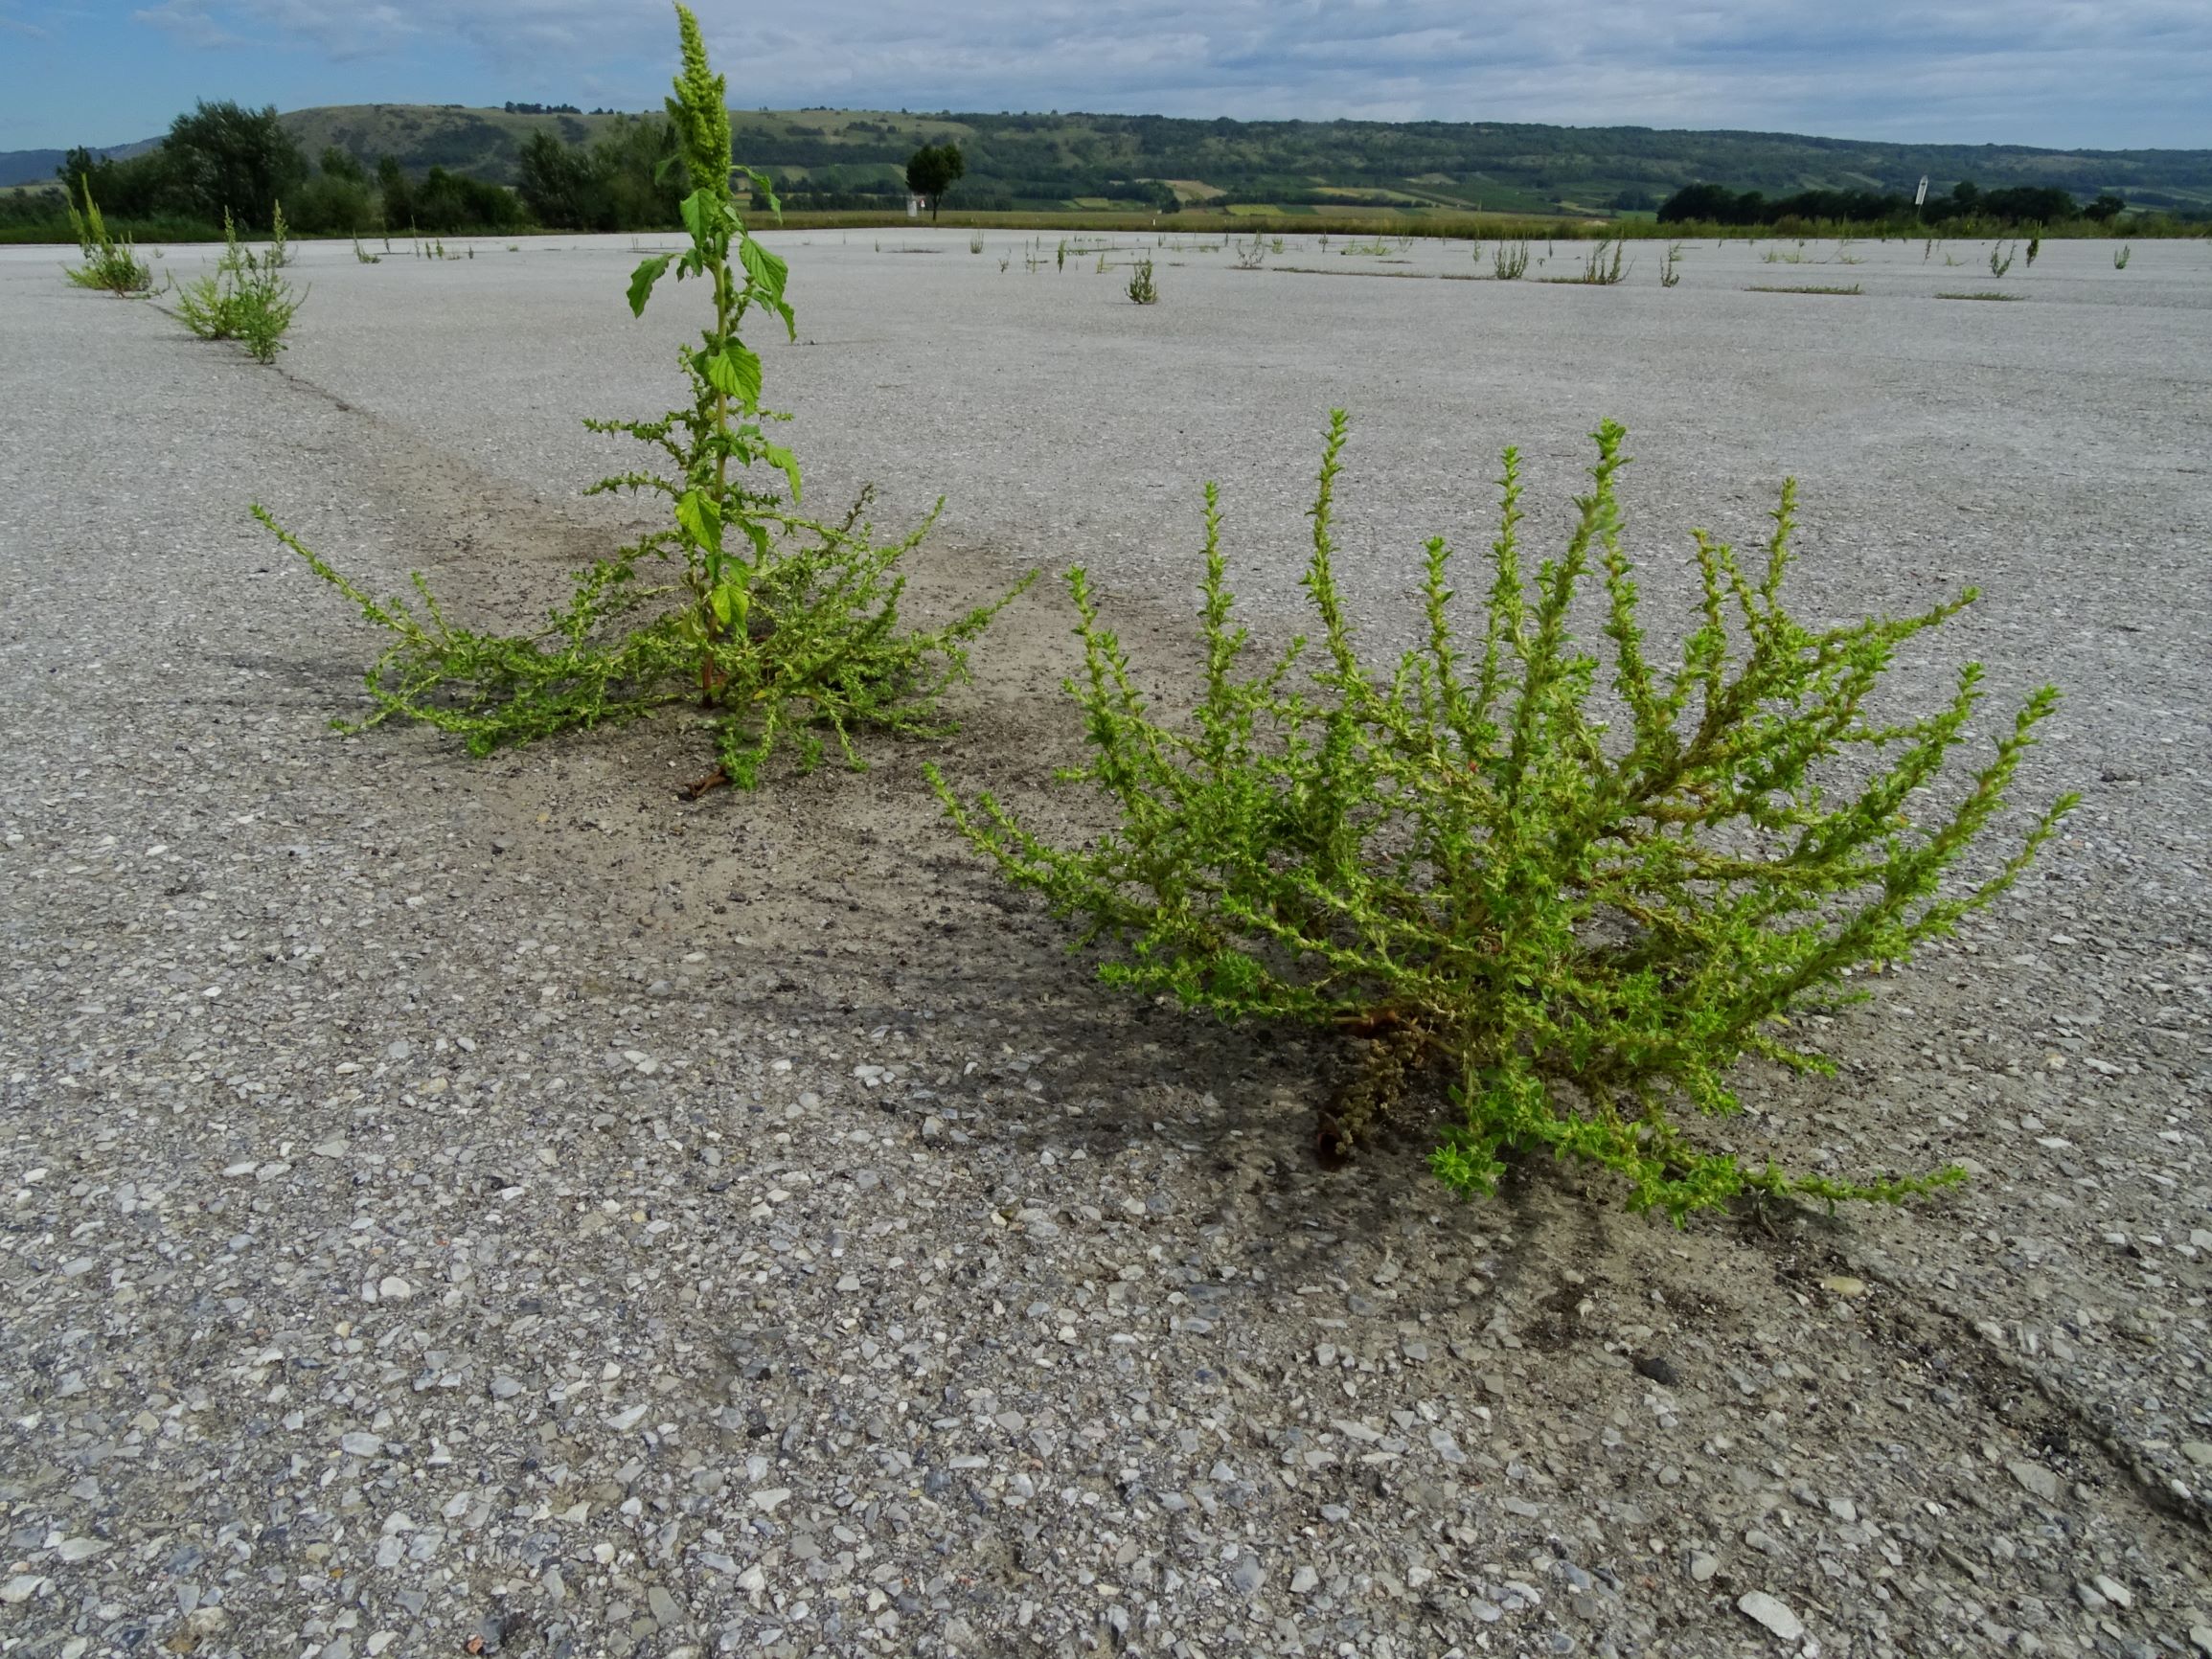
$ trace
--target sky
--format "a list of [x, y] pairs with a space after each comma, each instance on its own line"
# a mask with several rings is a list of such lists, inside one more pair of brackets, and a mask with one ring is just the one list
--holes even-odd
[[[1839, 137], [2079, 148], [2212, 148], [2212, 3], [2202, 0], [1235, 0], [1177, 5], [1156, 0], [810, 0], [803, 6], [703, 0], [696, 9], [735, 106], [1136, 112], [1202, 117], [1486, 120], [1790, 131]], [[557, 102], [631, 109], [658, 106], [675, 57], [673, 14], [661, 0], [0, 0], [0, 149], [119, 145], [156, 135], [198, 98], [295, 108], [326, 103]]]

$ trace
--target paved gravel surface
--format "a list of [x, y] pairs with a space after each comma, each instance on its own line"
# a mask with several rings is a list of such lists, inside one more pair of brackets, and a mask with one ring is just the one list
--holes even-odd
[[[280, 373], [191, 340], [158, 310], [69, 290], [50, 250], [0, 253], [0, 1653], [738, 1654], [2210, 1653], [2212, 905], [2206, 899], [2212, 247], [2058, 243], [1993, 284], [1985, 249], [1691, 248], [1681, 287], [1662, 291], [1652, 246], [1619, 288], [1487, 283], [1469, 248], [1292, 249], [1247, 273], [1218, 249], [1154, 246], [1162, 304], [1129, 307], [1118, 272], [903, 231], [788, 239], [803, 344], [769, 351], [770, 386], [824, 499], [878, 478], [889, 519], [950, 499], [920, 578], [924, 604], [952, 603], [1028, 563], [1089, 562], [1147, 660], [1180, 674], [1200, 480], [1220, 478], [1255, 617], [1288, 625], [1307, 482], [1327, 406], [1356, 409], [1345, 561], [1364, 615], [1394, 632], [1424, 534], [1483, 542], [1497, 447], [1523, 445], [1539, 528], [1556, 526], [1600, 415], [1631, 424], [1637, 551], [1670, 572], [1692, 522], [1748, 540], [1784, 472], [1804, 481], [1807, 609], [1901, 608], [1970, 580], [1990, 597], [1914, 661], [1919, 694], [1978, 654], [2000, 699], [2048, 676], [2069, 693], [2023, 791], [2084, 790], [2064, 841], [2002, 909], [1819, 1034], [1844, 1064], [1831, 1084], [1754, 1078], [1735, 1143], [1816, 1166], [1971, 1164], [1970, 1187], [1899, 1214], [1744, 1216], [1676, 1233], [1548, 1166], [1516, 1172], [1494, 1201], [1447, 1203], [1407, 1143], [1323, 1171], [1309, 1140], [1337, 1057], [1290, 1034], [1237, 1032], [1115, 1001], [937, 825], [911, 750], [744, 798], [673, 799], [702, 747], [685, 716], [477, 763], [421, 732], [327, 733], [358, 700], [361, 627], [243, 515], [249, 497], [379, 586], [425, 567], [459, 608], [529, 617], [627, 511], [575, 492], [621, 456], [573, 419], [660, 408], [680, 307], [631, 324], [618, 297], [628, 246], [477, 243], [474, 259], [356, 265], [343, 246], [307, 250], [314, 292]], [[954, 775], [1053, 806], [1042, 770], [1068, 752], [1063, 605], [1041, 592], [1011, 613], [942, 759]], [[1745, 292], [1845, 282], [1858, 297]], [[1994, 284], [2028, 304], [1937, 301]]]

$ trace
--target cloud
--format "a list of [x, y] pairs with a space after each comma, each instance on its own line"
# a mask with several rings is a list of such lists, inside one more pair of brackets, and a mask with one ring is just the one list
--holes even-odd
[[171, 35], [188, 46], [204, 50], [217, 50], [247, 45], [245, 38], [225, 29], [206, 8], [187, 0], [166, 0], [162, 5], [133, 11], [132, 21], [149, 26]]
[[[1851, 135], [2069, 143], [2159, 130], [2168, 144], [2200, 143], [2202, 86], [2212, 83], [2212, 10], [2198, 0], [1870, 0], [1845, 12], [1823, 0], [1685, 0], [1681, 6], [1560, 0], [1538, 6], [1458, 0], [911, 0], [903, 5], [831, 0], [771, 13], [729, 0], [705, 0], [700, 16], [739, 104], [852, 103], [919, 108], [1078, 108], [1245, 117], [1340, 116], [1808, 129]], [[673, 27], [659, 0], [399, 0], [348, 9], [314, 0], [166, 0], [135, 16], [194, 44], [279, 41], [338, 60], [461, 56], [550, 96], [574, 85], [638, 106], [658, 98]]]

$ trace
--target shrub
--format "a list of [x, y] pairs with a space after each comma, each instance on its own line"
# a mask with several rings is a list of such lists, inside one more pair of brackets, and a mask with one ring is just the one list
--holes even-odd
[[123, 296], [146, 292], [152, 284], [150, 266], [138, 257], [130, 240], [111, 236], [87, 182], [81, 182], [82, 212], [73, 200], [67, 204], [71, 225], [85, 261], [81, 266], [64, 269], [72, 284]]
[[203, 276], [179, 290], [176, 314], [195, 335], [205, 339], [239, 339], [259, 362], [271, 363], [294, 316], [307, 298], [306, 291], [295, 293], [281, 273], [289, 259], [285, 216], [281, 202], [274, 207], [271, 241], [258, 253], [239, 242], [233, 219], [225, 214], [225, 250], [215, 276]]
[[[535, 636], [487, 634], [451, 625], [420, 574], [413, 579], [420, 603], [380, 600], [347, 579], [256, 507], [256, 516], [393, 639], [365, 677], [376, 711], [353, 730], [400, 715], [462, 736], [473, 753], [636, 715], [692, 697], [714, 711], [718, 769], [691, 792], [726, 783], [751, 787], [780, 740], [794, 740], [806, 765], [820, 760], [824, 726], [855, 767], [852, 732], [859, 725], [913, 734], [944, 730], [938, 697], [966, 669], [966, 648], [1013, 593], [931, 632], [900, 631], [901, 558], [927, 534], [928, 522], [899, 542], [878, 543], [862, 518], [867, 497], [840, 521], [819, 522], [797, 513], [801, 477], [795, 457], [768, 436], [761, 360], [740, 336], [741, 322], [757, 307], [794, 330], [784, 261], [749, 236], [730, 195], [730, 132], [723, 78], [712, 75], [693, 13], [678, 4], [684, 60], [668, 109], [694, 189], [680, 206], [689, 246], [645, 260], [628, 281], [629, 306], [640, 315], [664, 275], [701, 280], [714, 311], [698, 344], [680, 349], [693, 401], [654, 420], [587, 420], [593, 430], [629, 435], [666, 455], [671, 472], [636, 471], [601, 481], [593, 492], [639, 489], [667, 497], [671, 521], [576, 575], [569, 599]], [[743, 485], [756, 466], [784, 478], [790, 500]], [[650, 584], [646, 560], [674, 567], [672, 581]], [[774, 203], [771, 182], [747, 169], [753, 186]]]
[[[1424, 642], [1385, 673], [1362, 660], [1334, 578], [1332, 506], [1347, 422], [1337, 411], [1327, 439], [1305, 585], [1320, 628], [1320, 662], [1308, 670], [1304, 640], [1256, 668], [1231, 612], [1215, 492], [1206, 493], [1205, 693], [1186, 719], [1156, 718], [1080, 568], [1069, 575], [1086, 667], [1068, 687], [1085, 720], [1089, 759], [1062, 778], [1094, 785], [1118, 822], [1081, 847], [1053, 846], [986, 794], [969, 805], [931, 774], [953, 821], [1015, 885], [1037, 892], [1089, 943], [1113, 946], [1106, 982], [1234, 1018], [1287, 1018], [1383, 1038], [1380, 1071], [1424, 1060], [1450, 1072], [1452, 1111], [1430, 1168], [1454, 1189], [1490, 1188], [1507, 1152], [1547, 1150], [1618, 1170], [1631, 1205], [1683, 1216], [1744, 1191], [1890, 1201], [1960, 1178], [1958, 1170], [1841, 1178], [1750, 1165], [1707, 1145], [1700, 1119], [1738, 1107], [1727, 1074], [1747, 1054], [1810, 1073], [1832, 1067], [1790, 1031], [1796, 1014], [1853, 1000], [1848, 978], [1861, 966], [1900, 961], [2009, 887], [2074, 801], [2056, 801], [1991, 876], [1963, 888], [1941, 879], [2005, 806], [2018, 765], [2058, 693], [2035, 691], [1977, 773], [1935, 794], [1982, 693], [1970, 664], [1946, 707], [1916, 720], [1878, 724], [1866, 706], [1898, 648], [1972, 602], [1972, 591], [1919, 615], [1811, 630], [1783, 610], [1795, 489], [1785, 484], [1762, 568], [1699, 532], [1702, 618], [1670, 671], [1648, 654], [1614, 491], [1624, 430], [1608, 421], [1571, 542], [1528, 580], [1518, 541], [1521, 482], [1510, 448], [1479, 640], [1455, 633], [1446, 542], [1426, 544]], [[1601, 582], [1610, 684], [1570, 628], [1580, 586]], [[1377, 1089], [1349, 1089], [1322, 1129], [1337, 1150], [1360, 1137]]]
[[1153, 275], [1153, 262], [1148, 255], [1134, 261], [1127, 285], [1128, 298], [1139, 305], [1149, 305], [1156, 303], [1158, 296]]

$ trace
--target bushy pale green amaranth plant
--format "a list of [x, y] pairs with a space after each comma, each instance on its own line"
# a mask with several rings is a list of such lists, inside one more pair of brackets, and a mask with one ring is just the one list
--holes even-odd
[[[1008, 876], [1113, 952], [1106, 982], [1228, 1016], [1288, 1018], [1375, 1034], [1450, 1068], [1455, 1108], [1431, 1168], [1455, 1189], [1489, 1188], [1508, 1151], [1547, 1149], [1618, 1171], [1632, 1206], [1682, 1216], [1745, 1191], [1890, 1201], [1958, 1178], [1958, 1171], [1843, 1179], [1748, 1165], [1706, 1143], [1698, 1123], [1738, 1107], [1727, 1074], [1747, 1054], [1815, 1073], [1831, 1063], [1790, 1036], [1794, 1017], [1854, 998], [1847, 977], [1861, 966], [1900, 961], [2009, 887], [2075, 799], [2055, 802], [1993, 876], [1957, 889], [1941, 879], [1995, 817], [2055, 690], [2035, 691], [1979, 770], [1934, 806], [1942, 767], [1981, 696], [1976, 665], [1939, 712], [1899, 724], [1876, 723], [1865, 707], [1899, 647], [1973, 602], [1973, 591], [1918, 615], [1810, 630], [1782, 608], [1795, 496], [1786, 483], [1762, 567], [1699, 532], [1702, 618], [1669, 670], [1648, 651], [1614, 489], [1624, 430], [1607, 422], [1571, 541], [1529, 577], [1522, 558], [1519, 464], [1509, 448], [1479, 639], [1455, 631], [1447, 543], [1426, 544], [1424, 642], [1386, 672], [1361, 659], [1334, 576], [1331, 511], [1347, 420], [1335, 413], [1322, 466], [1305, 586], [1319, 623], [1320, 659], [1309, 669], [1303, 639], [1270, 663], [1248, 667], [1246, 631], [1233, 624], [1215, 492], [1206, 494], [1205, 693], [1186, 719], [1156, 717], [1079, 568], [1069, 578], [1085, 653], [1084, 677], [1068, 685], [1084, 719], [1090, 758], [1062, 777], [1095, 786], [1118, 821], [1081, 848], [1051, 845], [987, 795], [968, 803], [931, 775], [954, 822]], [[1601, 582], [1610, 674], [1569, 628], [1579, 587]], [[1857, 754], [1872, 774], [1853, 789], [1831, 762]]]
[[[756, 307], [793, 330], [785, 261], [750, 236], [731, 196], [731, 138], [724, 79], [712, 73], [694, 14], [678, 4], [683, 63], [667, 108], [692, 189], [680, 204], [688, 245], [643, 261], [628, 282], [628, 304], [640, 315], [664, 276], [703, 283], [713, 312], [697, 343], [679, 350], [692, 401], [653, 420], [587, 420], [593, 430], [632, 436], [663, 453], [666, 470], [636, 470], [601, 481], [592, 491], [638, 490], [667, 497], [670, 521], [576, 575], [569, 600], [535, 636], [487, 634], [451, 625], [418, 573], [419, 610], [405, 600], [381, 601], [350, 581], [255, 507], [260, 519], [393, 637], [366, 678], [376, 711], [362, 726], [401, 715], [463, 736], [473, 753], [639, 714], [693, 697], [715, 711], [718, 771], [694, 786], [752, 785], [779, 741], [790, 737], [807, 765], [821, 759], [825, 727], [855, 766], [854, 729], [864, 726], [915, 735], [945, 731], [938, 699], [966, 671], [966, 648], [1012, 594], [931, 631], [901, 631], [899, 561], [927, 534], [928, 522], [900, 541], [879, 544], [862, 518], [866, 498], [840, 521], [821, 522], [800, 514], [801, 471], [791, 451], [769, 437], [760, 356], [741, 338], [741, 324]], [[787, 494], [745, 486], [758, 470], [780, 476]], [[746, 169], [752, 186], [777, 211], [770, 180]], [[673, 568], [673, 580], [653, 585], [647, 561]]]
[[269, 363], [284, 347], [283, 336], [308, 294], [294, 291], [281, 271], [288, 261], [287, 228], [280, 202], [274, 209], [271, 241], [259, 253], [239, 241], [230, 213], [224, 215], [225, 251], [214, 276], [203, 276], [178, 290], [176, 315], [198, 338], [239, 340], [259, 362]]
[[71, 223], [85, 262], [80, 267], [64, 267], [66, 276], [74, 284], [125, 296], [145, 293], [152, 284], [151, 267], [138, 256], [128, 239], [112, 236], [92, 195], [88, 178], [80, 180], [81, 212], [74, 198], [67, 203]]

